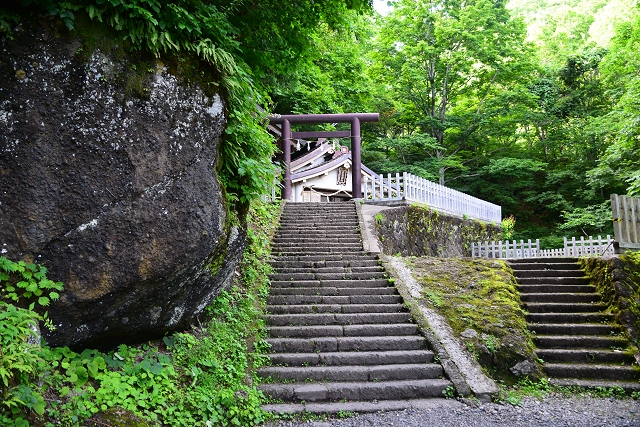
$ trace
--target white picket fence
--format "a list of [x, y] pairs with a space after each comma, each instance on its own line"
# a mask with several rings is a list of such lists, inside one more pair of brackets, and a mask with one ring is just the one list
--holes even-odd
[[541, 250], [539, 239], [533, 242], [530, 239], [526, 242], [522, 240], [518, 242], [514, 240], [512, 241], [484, 242], [472, 243], [472, 257], [496, 258], [509, 259], [532, 258], [567, 257], [582, 257], [612, 255], [614, 254], [613, 240], [609, 235], [605, 239], [600, 236], [594, 239], [593, 237], [576, 239], [575, 237], [570, 239], [564, 238], [564, 247], [557, 249], [549, 249]]
[[406, 200], [420, 203], [444, 213], [460, 217], [466, 217], [496, 224], [500, 224], [502, 220], [501, 206], [485, 201], [405, 172], [401, 175], [397, 173], [393, 177], [391, 174], [375, 176], [371, 180], [363, 176], [363, 196], [364, 200], [381, 201]]

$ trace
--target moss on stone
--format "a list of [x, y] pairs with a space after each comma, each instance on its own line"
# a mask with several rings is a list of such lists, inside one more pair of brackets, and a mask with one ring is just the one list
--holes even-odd
[[[537, 363], [531, 335], [527, 328], [525, 313], [521, 307], [520, 296], [514, 276], [505, 262], [466, 258], [441, 258], [421, 257], [406, 259], [414, 275], [423, 288], [422, 292], [423, 300], [446, 318], [453, 330], [455, 336], [461, 339], [488, 374], [495, 379], [502, 380], [509, 384], [515, 382], [516, 378], [510, 369], [518, 363], [527, 360]], [[541, 373], [540, 369], [532, 377], [536, 378]]]
[[385, 210], [384, 215], [379, 214], [374, 217], [376, 230], [384, 253], [392, 255], [399, 253], [405, 256], [441, 256], [446, 257], [471, 255], [471, 242], [490, 240], [499, 240], [502, 235], [500, 227], [480, 221], [454, 217], [420, 205], [413, 204], [393, 209]]
[[92, 427], [100, 427], [104, 426], [117, 427], [150, 427], [156, 424], [147, 421], [129, 411], [120, 408], [114, 407], [98, 413], [86, 421], [84, 425]]
[[627, 336], [636, 347], [640, 346], [639, 332], [640, 328], [640, 252], [629, 252], [613, 258], [601, 258], [593, 257], [580, 259], [579, 263], [591, 280], [591, 282], [602, 296], [604, 303], [608, 306], [607, 310], [614, 314], [617, 320], [624, 328]]

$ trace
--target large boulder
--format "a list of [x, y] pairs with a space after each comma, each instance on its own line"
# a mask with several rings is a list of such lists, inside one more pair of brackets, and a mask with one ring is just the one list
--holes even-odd
[[[48, 23], [14, 32], [14, 40], [0, 39], [0, 253], [9, 258], [34, 260], [49, 268], [49, 277], [66, 285], [60, 299], [48, 308], [56, 330], [44, 334], [50, 345], [112, 347], [122, 342], [134, 342], [164, 335], [167, 331], [187, 328], [209, 301], [228, 284], [245, 246], [244, 227], [232, 227], [216, 169], [220, 140], [226, 124], [224, 99], [217, 93], [205, 93], [196, 85], [184, 85], [160, 62], [134, 62], [129, 58], [115, 55], [107, 49], [84, 52], [82, 41], [58, 33]], [[145, 64], [144, 72], [130, 73]]]

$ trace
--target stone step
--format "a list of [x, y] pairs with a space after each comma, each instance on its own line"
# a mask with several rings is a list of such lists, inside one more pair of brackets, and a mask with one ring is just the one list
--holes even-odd
[[324, 242], [333, 243], [361, 243], [361, 238], [357, 235], [350, 236], [330, 235], [325, 235], [323, 236], [317, 235], [293, 236], [287, 235], [282, 237], [276, 237], [272, 240], [272, 244], [286, 245], [291, 244], [297, 244], [313, 242], [314, 243], [320, 240]]
[[407, 311], [402, 304], [346, 304], [342, 305], [334, 304], [315, 304], [313, 305], [305, 304], [303, 305], [271, 305], [266, 307], [266, 311], [270, 314], [301, 314], [324, 313], [397, 313]]
[[339, 325], [362, 324], [378, 324], [407, 323], [411, 321], [411, 317], [409, 313], [345, 313], [343, 314], [325, 313], [319, 314], [311, 314], [265, 315], [265, 319], [270, 326], [294, 326], [298, 325], [302, 326], [321, 325]]
[[348, 296], [361, 295], [365, 296], [378, 295], [397, 295], [398, 293], [396, 288], [391, 286], [367, 288], [368, 287], [350, 287], [346, 288], [342, 287], [318, 287], [300, 288], [292, 287], [276, 288], [272, 286], [269, 294], [278, 296], [283, 295], [304, 295], [327, 296]]
[[328, 281], [332, 282], [338, 280], [365, 281], [375, 279], [382, 279], [388, 283], [388, 279], [385, 278], [386, 274], [384, 271], [359, 271], [355, 272], [351, 271], [352, 272], [308, 272], [304, 273], [300, 272], [296, 273], [278, 273], [269, 275], [272, 282], [278, 282], [293, 281], [298, 282], [319, 281], [324, 282]]
[[311, 266], [303, 267], [277, 267], [277, 274], [302, 273], [310, 273], [317, 274], [332, 273], [336, 274], [345, 273], [360, 273], [381, 272], [385, 272], [384, 268], [377, 264], [369, 266], [329, 266], [315, 267]]
[[294, 219], [281, 218], [281, 223], [284, 224], [280, 229], [307, 228], [315, 228], [327, 230], [333, 230], [338, 228], [343, 229], [352, 228], [357, 228], [359, 225], [358, 219], [354, 217], [354, 214], [349, 216], [319, 217], [319, 216]]
[[587, 277], [530, 277], [526, 278], [521, 278], [516, 281], [521, 285], [549, 285], [547, 284], [554, 285], [566, 284], [571, 285], [585, 285], [589, 284], [590, 279]]
[[619, 326], [607, 324], [591, 324], [587, 323], [569, 324], [558, 324], [552, 323], [548, 324], [538, 323], [536, 324], [528, 324], [529, 329], [537, 334], [544, 335], [610, 335], [620, 333], [621, 329]]
[[564, 284], [556, 285], [548, 285], [519, 285], [518, 288], [521, 294], [538, 293], [596, 293], [597, 291], [596, 287], [591, 285], [568, 285]]
[[352, 287], [364, 288], [377, 287], [388, 287], [390, 284], [389, 279], [352, 279], [330, 280], [331, 279], [323, 280], [271, 280], [271, 288], [304, 288], [333, 287], [339, 287], [343, 288]]
[[334, 225], [309, 223], [307, 224], [288, 225], [282, 224], [276, 231], [275, 237], [283, 237], [300, 235], [305, 236], [313, 235], [316, 233], [338, 236], [336, 235], [360, 235], [358, 225], [354, 224], [346, 225]]
[[421, 350], [426, 349], [424, 337], [417, 335], [408, 335], [406, 336], [375, 336], [335, 337], [299, 338], [267, 338], [266, 340], [271, 346], [271, 351], [278, 353], [301, 353], [324, 352], [353, 351], [362, 351]]
[[548, 349], [551, 348], [559, 349], [563, 348], [568, 349], [584, 349], [607, 348], [617, 348], [622, 349], [627, 347], [628, 341], [624, 338], [616, 336], [601, 336], [579, 335], [538, 335], [533, 337], [533, 341], [538, 348]]
[[287, 381], [307, 382], [312, 381], [337, 381], [356, 382], [402, 380], [435, 379], [442, 375], [442, 366], [435, 364], [402, 364], [392, 365], [347, 366], [319, 366], [297, 367], [271, 367], [263, 368], [258, 371], [259, 376], [280, 382]]
[[587, 322], [594, 323], [609, 322], [613, 320], [613, 314], [595, 312], [575, 313], [561, 313], [563, 312], [548, 313], [544, 312], [538, 313], [531, 312], [525, 316], [528, 322], [537, 323], [583, 323]]
[[602, 300], [598, 293], [527, 293], [525, 294], [521, 294], [521, 299], [523, 303], [594, 303]]
[[351, 203], [349, 205], [343, 206], [319, 206], [315, 207], [305, 206], [292, 206], [290, 205], [285, 207], [283, 214], [290, 215], [304, 215], [302, 216], [310, 215], [333, 214], [356, 214], [355, 206]]
[[628, 351], [604, 349], [538, 349], [535, 354], [546, 363], [594, 363], [623, 364], [631, 365], [635, 362], [635, 358], [632, 352]]
[[553, 385], [564, 387], [602, 388], [622, 388], [626, 393], [640, 392], [640, 382], [636, 381], [604, 380], [590, 380], [571, 378], [550, 378], [549, 383]]
[[524, 303], [526, 310], [530, 313], [596, 313], [604, 310], [608, 307], [601, 303]]
[[361, 251], [363, 249], [361, 244], [355, 245], [351, 244], [347, 245], [332, 246], [321, 242], [314, 244], [309, 244], [308, 246], [286, 247], [276, 245], [272, 246], [272, 253], [279, 255], [293, 253], [293, 254], [308, 253], [312, 253], [316, 254], [321, 253], [335, 254], [342, 253], [353, 253]]
[[275, 269], [282, 272], [288, 269], [298, 269], [309, 268], [313, 269], [330, 268], [365, 268], [369, 267], [382, 268], [378, 260], [373, 257], [363, 259], [345, 260], [338, 260], [330, 261], [324, 260], [314, 261], [310, 260], [292, 261], [285, 261], [277, 259], [269, 261], [269, 264]]
[[337, 262], [372, 261], [378, 262], [378, 257], [374, 255], [366, 254], [363, 250], [347, 254], [346, 253], [336, 254], [337, 253], [329, 254], [300, 254], [298, 253], [284, 254], [277, 256], [272, 253], [273, 258], [272, 258], [271, 262]]
[[308, 402], [325, 401], [338, 401], [342, 400], [361, 401], [410, 399], [432, 397], [442, 397], [444, 390], [452, 385], [450, 381], [443, 379], [384, 381], [374, 382], [336, 382], [314, 383], [267, 384], [263, 384], [258, 387], [269, 397], [285, 401], [304, 401]]
[[313, 366], [324, 365], [329, 366], [362, 365], [369, 364], [373, 365], [394, 364], [401, 364], [432, 363], [434, 360], [434, 352], [422, 349], [416, 350], [405, 350], [377, 351], [335, 352], [307, 353], [274, 353], [268, 355], [273, 366]]
[[410, 323], [398, 323], [394, 324], [373, 324], [351, 325], [330, 325], [308, 326], [286, 326], [270, 327], [268, 332], [271, 337], [278, 338], [309, 338], [333, 336], [333, 337], [346, 336], [389, 336], [412, 335], [418, 334], [418, 330], [417, 325]]
[[635, 380], [640, 379], [640, 370], [635, 366], [626, 366], [599, 364], [578, 364], [556, 363], [544, 363], [543, 368], [547, 375], [558, 378], [596, 379], [625, 380]]
[[534, 269], [538, 268], [545, 269], [552, 269], [555, 267], [564, 265], [569, 264], [574, 265], [578, 265], [578, 258], [567, 257], [563, 257], [551, 258], [543, 257], [545, 258], [528, 258], [513, 260], [509, 260], [509, 265], [513, 268], [519, 268], [522, 266], [526, 266], [526, 269]]
[[[323, 415], [330, 414], [336, 414], [339, 416], [346, 413], [355, 413], [360, 414], [407, 410], [424, 410], [447, 407], [451, 407], [459, 402], [451, 399], [442, 398], [418, 399], [388, 400], [358, 401], [346, 401], [322, 403], [278, 403], [261, 405], [264, 411], [276, 414], [295, 414], [302, 413]], [[321, 423], [319, 425], [325, 425]]]
[[571, 270], [515, 270], [514, 274], [518, 281], [523, 278], [538, 277], [584, 277], [584, 272], [578, 268]]
[[267, 305], [289, 305], [312, 304], [402, 304], [403, 300], [399, 294], [393, 295], [359, 295], [338, 296], [328, 295], [271, 295], [267, 297]]

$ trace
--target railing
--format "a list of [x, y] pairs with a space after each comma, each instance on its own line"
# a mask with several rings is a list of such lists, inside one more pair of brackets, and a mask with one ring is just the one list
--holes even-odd
[[526, 243], [522, 240], [519, 242], [515, 241], [482, 242], [472, 243], [472, 257], [512, 259], [544, 257], [580, 257], [614, 255], [613, 240], [609, 234], [605, 239], [600, 236], [595, 240], [593, 237], [576, 239], [575, 237], [571, 239], [564, 238], [564, 248], [540, 250], [539, 238], [534, 243], [529, 239]]
[[620, 248], [625, 249], [640, 249], [640, 198], [621, 196], [614, 194], [610, 194], [611, 201], [614, 231], [614, 237]]
[[485, 201], [405, 172], [401, 175], [397, 173], [393, 177], [391, 174], [375, 176], [371, 180], [363, 176], [363, 196], [365, 200], [381, 201], [404, 200], [412, 201], [424, 204], [439, 211], [461, 217], [465, 217], [500, 224], [502, 219], [501, 207]]

